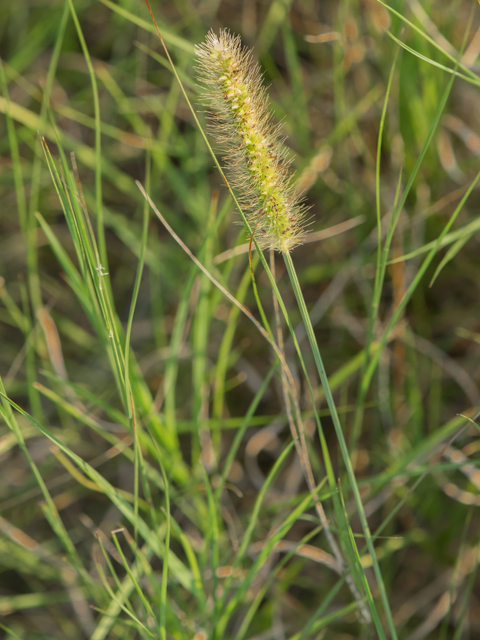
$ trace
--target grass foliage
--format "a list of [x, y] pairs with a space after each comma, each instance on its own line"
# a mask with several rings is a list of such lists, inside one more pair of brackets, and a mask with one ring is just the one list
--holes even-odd
[[[176, 0], [150, 3], [165, 46], [160, 41], [143, 0], [59, 0], [47, 3], [3, 1], [0, 5], [0, 141], [1, 145], [0, 328], [0, 444], [2, 479], [0, 494], [0, 627], [9, 639], [167, 640], [466, 639], [480, 636], [479, 454], [480, 355], [478, 233], [480, 130], [480, 6], [465, 1], [367, 0], [360, 2]], [[195, 50], [210, 28], [239, 34], [260, 65], [276, 123], [281, 121], [289, 149], [281, 162], [296, 169], [295, 191], [303, 194], [311, 217], [303, 245], [281, 255], [262, 249], [239, 222], [251, 222], [223, 172], [229, 151], [210, 140], [194, 70]], [[270, 180], [268, 152], [258, 137], [259, 165]]]

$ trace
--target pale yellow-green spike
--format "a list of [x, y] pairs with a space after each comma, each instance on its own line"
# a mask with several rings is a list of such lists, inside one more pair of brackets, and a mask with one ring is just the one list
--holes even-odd
[[257, 241], [262, 248], [270, 248], [287, 253], [300, 243], [304, 232], [302, 226], [305, 216], [305, 209], [292, 184], [291, 161], [287, 157], [279, 127], [272, 124], [272, 115], [267, 94], [262, 82], [261, 72], [250, 51], [242, 46], [240, 37], [231, 35], [228, 30], [221, 30], [218, 36], [212, 31], [208, 33], [205, 43], [196, 47], [198, 77], [204, 87], [204, 102], [210, 110], [209, 130], [222, 145], [229, 177]]

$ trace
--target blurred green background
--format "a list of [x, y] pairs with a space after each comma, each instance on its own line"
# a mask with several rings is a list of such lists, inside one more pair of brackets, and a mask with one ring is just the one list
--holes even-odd
[[[235, 293], [249, 269], [245, 250], [232, 262], [224, 253], [249, 240], [169, 66], [142, 0], [72, 0], [98, 88], [100, 128], [96, 127], [91, 75], [68, 1], [2, 0], [0, 7], [1, 90], [0, 101], [0, 370], [7, 394], [121, 489], [132, 492], [133, 466], [123, 456], [108, 458], [108, 444], [48, 399], [33, 383], [65, 392], [52, 349], [62, 354], [66, 373], [88, 408], [101, 420], [106, 409], [123, 411], [106, 353], [35, 215], [38, 211], [74, 263], [74, 246], [38, 137], [43, 134], [54, 159], [74, 153], [85, 200], [94, 228], [102, 202], [109, 285], [120, 324], [126, 328], [141, 245], [144, 202], [134, 180], [144, 183], [149, 166], [149, 194], [167, 220], [196, 256], [200, 252], [212, 219], [219, 220], [206, 252], [212, 273]], [[418, 160], [457, 60], [462, 61], [457, 78], [403, 208], [393, 241], [374, 339], [378, 337], [478, 170], [480, 151], [480, 7], [463, 0], [388, 0], [396, 15], [374, 0], [354, 1], [152, 0], [151, 6], [184, 86], [204, 123], [195, 80], [194, 49], [210, 28], [224, 27], [241, 36], [261, 64], [277, 121], [282, 120], [299, 186], [310, 209], [312, 238], [292, 253], [329, 376], [336, 374], [334, 389], [348, 442], [351, 434], [375, 276], [377, 195], [386, 233], [398, 186], [402, 192]], [[479, 189], [475, 187], [389, 338], [368, 395], [355, 461], [373, 531], [426, 469], [430, 471], [382, 533], [383, 569], [400, 638], [477, 638], [480, 633], [480, 583], [476, 577], [480, 497], [478, 432], [469, 424], [450, 449], [439, 449], [439, 432], [451, 437], [462, 423], [457, 414], [474, 415], [479, 405], [480, 306]], [[231, 307], [218, 292], [204, 290], [188, 258], [153, 215], [149, 221], [145, 266], [132, 328], [131, 347], [157, 411], [175, 421], [184, 462], [193, 462], [198, 401], [205, 410], [216, 449], [223, 456], [272, 362], [268, 345], [244, 318], [238, 317], [227, 358], [225, 385], [216, 387], [220, 349]], [[92, 614], [80, 613], [61, 575], [62, 552], [38, 504], [42, 500], [36, 481], [10, 430], [0, 421], [1, 488], [0, 495], [0, 618], [18, 638], [92, 638]], [[23, 436], [75, 545], [89, 568], [96, 527], [107, 535], [122, 519], [104, 496], [75, 481], [45, 440], [28, 422], [21, 422]], [[317, 568], [297, 559], [288, 565], [270, 609], [254, 621], [250, 636], [293, 638], [327, 586]], [[246, 522], [262, 481], [278, 453], [277, 442], [289, 439], [284, 429], [266, 446], [253, 440], [284, 411], [280, 392], [272, 385], [249, 428], [230, 477], [244, 497], [233, 496], [235, 518]], [[351, 613], [315, 637], [372, 638]], [[381, 150], [380, 189], [376, 194], [375, 174], [379, 125], [390, 71], [397, 55]], [[199, 332], [206, 331], [202, 361], [207, 396], [199, 399], [194, 378]], [[284, 501], [304, 487], [293, 462], [281, 481]], [[276, 273], [294, 325], [301, 321], [279, 260]], [[258, 270], [257, 282], [266, 313], [272, 318], [273, 306], [267, 278]], [[334, 461], [338, 453], [328, 414], [322, 422]], [[298, 333], [313, 380], [316, 376], [301, 326]], [[269, 631], [276, 608], [282, 613], [281, 631]], [[321, 478], [320, 448], [314, 443], [314, 468]], [[258, 315], [253, 292], [247, 289], [244, 302]], [[137, 637], [116, 626], [108, 638]], [[202, 303], [209, 325], [202, 327], [195, 312]], [[299, 385], [308, 419], [309, 401], [299, 373]], [[292, 340], [286, 343], [287, 357], [294, 363]], [[266, 533], [273, 521], [266, 512], [262, 527]], [[325, 410], [321, 388], [317, 389], [318, 407]], [[396, 38], [419, 55], [400, 47]]]

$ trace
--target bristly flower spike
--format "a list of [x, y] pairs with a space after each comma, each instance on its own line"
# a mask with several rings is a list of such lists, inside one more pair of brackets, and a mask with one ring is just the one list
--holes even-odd
[[218, 37], [212, 30], [208, 33], [205, 43], [196, 47], [198, 77], [204, 88], [204, 103], [209, 109], [209, 130], [221, 144], [226, 154], [225, 158], [228, 175], [260, 248], [271, 248], [286, 253], [299, 244], [304, 233], [302, 227], [305, 217], [305, 209], [292, 183], [291, 161], [288, 157], [280, 132], [280, 125], [273, 125], [268, 96], [262, 82], [262, 74], [250, 51], [242, 46], [240, 37], [231, 35], [228, 30], [221, 30]]

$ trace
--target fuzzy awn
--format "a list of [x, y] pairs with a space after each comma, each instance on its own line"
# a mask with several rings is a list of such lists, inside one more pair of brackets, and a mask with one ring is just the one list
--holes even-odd
[[208, 33], [205, 43], [196, 47], [198, 78], [204, 87], [204, 102], [210, 110], [209, 129], [221, 144], [227, 154], [225, 159], [230, 178], [253, 233], [261, 248], [270, 248], [287, 253], [300, 243], [304, 232], [302, 226], [305, 216], [305, 209], [292, 183], [291, 161], [288, 157], [280, 133], [280, 125], [273, 125], [268, 96], [262, 82], [262, 74], [250, 51], [242, 46], [240, 37], [231, 35], [228, 30], [221, 30], [218, 37], [212, 30]]

